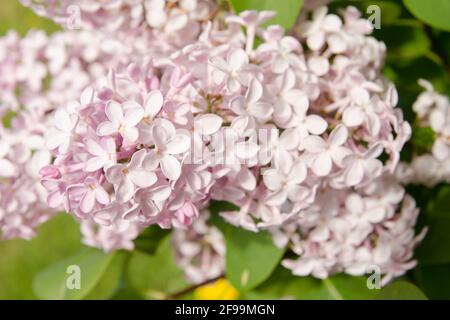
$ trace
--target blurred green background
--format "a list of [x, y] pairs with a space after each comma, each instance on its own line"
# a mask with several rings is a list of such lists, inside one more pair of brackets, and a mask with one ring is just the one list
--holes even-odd
[[[37, 237], [31, 241], [17, 240], [0, 241], [0, 299], [73, 298], [143, 298], [147, 299], [166, 298], [188, 287], [179, 269], [175, 266], [170, 252], [167, 233], [151, 229], [138, 239], [136, 252], [104, 254], [96, 250], [88, 249], [80, 243], [79, 225], [68, 215], [63, 214], [56, 217], [39, 228]], [[411, 110], [411, 104], [421, 90], [417, 83], [417, 78], [425, 78], [431, 81], [439, 91], [450, 94], [450, 33], [426, 24], [411, 14], [401, 0], [365, 1], [334, 1], [331, 5], [331, 11], [349, 4], [358, 6], [364, 13], [369, 5], [375, 4], [381, 7], [381, 29], [374, 32], [374, 36], [386, 42], [388, 50], [384, 74], [396, 84], [400, 97], [400, 105], [409, 121], [414, 124], [414, 116]], [[431, 189], [423, 187], [410, 187], [408, 191], [415, 197], [422, 211], [418, 228], [424, 225], [430, 226], [430, 233], [417, 252], [420, 266], [401, 279], [415, 284], [430, 298], [450, 299], [450, 207], [450, 189], [448, 185], [439, 185]], [[351, 277], [338, 275], [323, 281], [310, 278], [293, 277], [286, 269], [277, 268], [269, 278], [250, 292], [240, 293], [240, 298], [269, 298], [292, 297], [302, 299], [341, 299], [374, 298], [378, 293], [365, 288], [365, 278]], [[12, 28], [24, 36], [30, 28], [37, 28], [52, 32], [59, 29], [54, 23], [37, 16], [30, 10], [23, 7], [16, 0], [1, 0], [0, 5], [0, 34], [3, 35]], [[75, 296], [59, 288], [61, 278], [66, 275], [60, 261], [79, 263], [96, 275], [88, 279], [84, 284], [87, 289]], [[239, 296], [229, 284], [221, 282], [215, 287], [204, 288], [176, 298], [235, 298]], [[399, 281], [388, 290], [384, 297], [399, 297], [399, 286], [417, 298], [425, 298], [415, 286]], [[433, 143], [433, 137], [428, 137], [425, 131], [416, 130], [412, 143], [427, 148]], [[407, 160], [411, 153], [408, 149], [401, 156]], [[219, 290], [223, 295], [216, 295]]]

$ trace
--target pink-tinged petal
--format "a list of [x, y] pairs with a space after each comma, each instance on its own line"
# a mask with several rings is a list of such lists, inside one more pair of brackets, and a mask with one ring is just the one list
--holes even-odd
[[133, 183], [139, 187], [143, 188], [148, 187], [152, 185], [157, 182], [157, 177], [155, 173], [153, 172], [148, 171], [144, 170], [133, 170], [128, 173], [128, 177]]
[[345, 182], [347, 186], [354, 186], [360, 183], [362, 180], [364, 176], [364, 168], [360, 160], [355, 160], [346, 171], [345, 176]]
[[256, 178], [248, 168], [242, 167], [242, 168], [237, 176], [237, 179], [240, 186], [245, 190], [246, 190], [250, 191], [255, 189], [256, 185]]
[[244, 65], [248, 64], [249, 60], [248, 56], [244, 50], [240, 49], [233, 49], [229, 54], [227, 58], [227, 63], [229, 68], [232, 70], [236, 71], [241, 69]]
[[303, 91], [295, 89], [294, 89], [284, 93], [284, 97], [287, 102], [291, 105], [292, 105], [294, 111], [296, 115], [302, 118], [304, 117], [309, 107], [309, 100], [307, 96]]
[[443, 139], [436, 139], [432, 147], [432, 153], [437, 159], [442, 161], [448, 159], [450, 156], [450, 148], [448, 144], [444, 141], [441, 140]]
[[272, 106], [270, 103], [260, 102], [253, 104], [249, 106], [249, 111], [251, 115], [262, 121], [264, 121], [269, 118], [272, 114], [273, 113]]
[[308, 60], [308, 67], [312, 72], [318, 76], [322, 76], [328, 73], [330, 65], [329, 64], [329, 60], [323, 57], [313, 57]]
[[284, 72], [289, 68], [289, 64], [288, 60], [283, 57], [277, 57], [274, 61], [272, 65], [272, 72], [279, 74], [283, 73]]
[[298, 202], [303, 201], [309, 197], [311, 193], [310, 189], [307, 188], [299, 185], [292, 185], [289, 187], [288, 194], [288, 198], [293, 202]]
[[357, 194], [352, 194], [347, 197], [347, 198], [345, 202], [346, 209], [352, 214], [360, 214], [364, 212], [364, 203], [362, 197]]
[[95, 197], [98, 203], [105, 205], [109, 204], [110, 200], [110, 196], [109, 195], [104, 189], [104, 188], [98, 185], [97, 186], [95, 190]]
[[142, 163], [142, 166], [145, 170], [150, 171], [154, 171], [158, 166], [160, 161], [160, 157], [158, 156], [154, 150], [152, 150], [148, 152], [148, 153], [145, 157]]
[[109, 120], [116, 125], [123, 123], [123, 119], [124, 119], [122, 106], [118, 103], [114, 101], [110, 101], [106, 106], [105, 108], [105, 112]]
[[305, 163], [301, 162], [296, 162], [298, 163], [295, 163], [290, 172], [288, 178], [289, 183], [294, 184], [298, 184], [304, 181], [307, 175], [307, 169]]
[[329, 14], [327, 15], [326, 15], [323, 21], [322, 28], [328, 32], [339, 31], [342, 25], [342, 21], [341, 20], [337, 15], [333, 14]]
[[312, 230], [309, 236], [309, 239], [311, 239], [311, 241], [320, 242], [326, 241], [329, 237], [330, 236], [330, 232], [328, 227], [324, 225], [320, 225], [318, 226]]
[[342, 125], [338, 125], [331, 133], [328, 140], [330, 145], [334, 147], [340, 146], [344, 144], [347, 140], [348, 136], [348, 131], [346, 127]]
[[279, 206], [285, 203], [285, 202], [287, 198], [287, 191], [283, 189], [280, 190], [275, 192], [267, 197], [266, 198], [264, 202], [268, 205], [271, 206]]
[[119, 203], [124, 203], [130, 200], [133, 196], [135, 192], [135, 190], [133, 182], [126, 175], [119, 184], [116, 190], [116, 198]]
[[91, 190], [89, 191], [87, 191], [81, 200], [80, 204], [80, 208], [83, 213], [88, 213], [92, 211], [94, 207], [95, 203], [95, 193]]
[[222, 125], [223, 121], [223, 119], [217, 115], [213, 114], [206, 114], [198, 116], [194, 119], [194, 123], [195, 131], [202, 135], [211, 135], [215, 133], [219, 130]]
[[115, 154], [116, 150], [116, 144], [114, 139], [112, 138], [102, 138], [101, 140], [101, 144], [104, 145], [106, 151], [110, 154]]
[[351, 127], [353, 127], [361, 125], [364, 121], [365, 117], [365, 113], [363, 111], [360, 107], [351, 107], [347, 109], [346, 109], [343, 114], [343, 122], [346, 126]]
[[138, 105], [138, 107], [129, 109], [126, 110], [124, 120], [124, 124], [127, 126], [131, 127], [137, 125], [143, 118], [144, 114], [144, 110]]
[[285, 182], [285, 178], [283, 175], [279, 174], [277, 170], [275, 169], [267, 169], [263, 174], [263, 180], [268, 189], [274, 191], [278, 190], [282, 188]]
[[231, 77], [230, 76], [227, 80], [227, 87], [230, 92], [238, 92], [240, 90], [241, 86], [240, 82], [235, 79]]
[[209, 62], [211, 64], [222, 72], [221, 74], [222, 78], [224, 75], [225, 74], [222, 74], [227, 72], [227, 64], [225, 60], [221, 57], [217, 56], [213, 57], [212, 57]]
[[161, 109], [163, 105], [164, 101], [164, 98], [160, 90], [153, 90], [148, 94], [144, 104], [145, 114], [145, 116], [148, 116], [153, 117], [157, 115]]
[[53, 133], [49, 135], [46, 140], [46, 145], [48, 149], [53, 150], [59, 147], [68, 137], [66, 133], [60, 132], [51, 132]]
[[176, 132], [175, 128], [172, 123], [167, 120], [163, 119], [158, 119], [152, 129], [152, 138], [155, 144], [161, 149], [165, 149], [165, 146], [168, 141], [176, 134]]
[[318, 50], [324, 45], [325, 41], [325, 35], [324, 33], [320, 31], [321, 32], [317, 32], [307, 38], [307, 44], [310, 49], [315, 51]]
[[122, 134], [123, 137], [132, 142], [134, 142], [138, 139], [139, 135], [138, 129], [135, 127], [126, 127], [121, 134]]
[[13, 163], [6, 159], [0, 159], [0, 177], [3, 177], [8, 178], [16, 175], [16, 168], [13, 164]]
[[100, 136], [104, 136], [111, 135], [117, 132], [118, 130], [118, 126], [109, 121], [105, 121], [105, 122], [100, 123], [97, 128], [96, 133]]
[[99, 157], [94, 157], [92, 158], [91, 158], [85, 162], [84, 171], [89, 172], [93, 172], [98, 170], [103, 167], [106, 163], [105, 158]]
[[352, 155], [352, 151], [347, 148], [343, 147], [336, 147], [337, 148], [334, 148], [332, 154], [331, 152], [331, 157], [334, 163], [341, 167], [344, 160], [348, 157]]
[[91, 154], [97, 156], [101, 156], [106, 154], [105, 150], [101, 147], [99, 143], [98, 144], [95, 140], [89, 139], [88, 138], [85, 142], [85, 146], [87, 151]]
[[150, 194], [150, 198], [154, 201], [161, 202], [167, 199], [168, 199], [171, 194], [172, 190], [169, 186], [160, 186], [151, 190]]
[[317, 153], [321, 152], [326, 148], [326, 144], [324, 140], [320, 137], [316, 136], [308, 136], [303, 140], [303, 145], [306, 151], [313, 153]]
[[57, 110], [54, 115], [55, 125], [57, 128], [64, 132], [69, 132], [72, 128], [72, 124], [73, 126], [72, 120], [68, 112], [64, 109], [57, 109]]
[[246, 95], [246, 99], [249, 104], [255, 103], [256, 102], [262, 97], [263, 93], [263, 88], [261, 84], [256, 78], [252, 78], [252, 80], [250, 81], [248, 89]]
[[132, 170], [134, 170], [140, 167], [147, 154], [146, 150], [144, 149], [142, 149], [134, 153], [128, 165], [128, 169], [131, 171]]
[[306, 126], [308, 131], [313, 134], [318, 135], [322, 134], [326, 129], [328, 124], [327, 123], [323, 118], [317, 115], [310, 115], [306, 117], [305, 124]]
[[63, 195], [58, 191], [54, 191], [56, 192], [49, 193], [47, 197], [47, 203], [50, 208], [57, 208], [61, 206], [64, 198], [63, 199]]
[[230, 107], [232, 111], [238, 115], [242, 115], [246, 113], [246, 103], [244, 97], [240, 96], [239, 96], [235, 98], [230, 102]]
[[163, 173], [168, 179], [172, 180], [176, 180], [180, 177], [181, 173], [181, 165], [178, 160], [174, 157], [169, 155], [166, 155], [161, 158], [160, 163], [161, 169]]
[[131, 100], [129, 100], [122, 103], [122, 109], [124, 110], [125, 114], [130, 110], [137, 109], [142, 109], [141, 105], [137, 103], [138, 102]]
[[127, 167], [123, 164], [118, 164], [110, 167], [106, 170], [106, 174], [105, 174], [108, 181], [112, 184], [119, 184], [124, 177], [124, 171], [126, 168]]
[[371, 113], [367, 115], [367, 126], [369, 131], [372, 136], [377, 136], [379, 133], [381, 128], [381, 124], [380, 119], [375, 113]]
[[283, 132], [280, 136], [279, 141], [278, 141], [280, 146], [287, 150], [294, 150], [298, 148], [299, 142], [300, 142], [298, 133], [296, 129], [292, 128], [293, 129], [288, 129], [284, 131]]
[[249, 142], [241, 142], [236, 144], [235, 147], [235, 153], [238, 158], [243, 159], [249, 159], [253, 157], [257, 154], [259, 150], [259, 146], [256, 143], [248, 141]]
[[313, 172], [318, 176], [324, 176], [330, 173], [332, 168], [332, 162], [330, 156], [326, 153], [321, 153], [314, 159], [312, 167]]
[[170, 154], [178, 154], [186, 152], [190, 148], [191, 144], [191, 140], [190, 139], [187, 135], [183, 134], [176, 134], [166, 145], [166, 151]]
[[91, 87], [86, 87], [82, 92], [80, 98], [80, 102], [82, 106], [85, 106], [91, 103], [92, 103], [93, 100], [95, 96], [95, 90]]

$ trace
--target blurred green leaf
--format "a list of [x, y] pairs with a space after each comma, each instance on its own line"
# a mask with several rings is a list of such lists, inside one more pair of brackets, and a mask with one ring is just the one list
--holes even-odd
[[0, 35], [6, 34], [9, 30], [13, 29], [23, 36], [31, 29], [41, 29], [48, 33], [51, 33], [60, 30], [61, 28], [55, 24], [49, 19], [37, 16], [32, 10], [21, 5], [18, 1], [4, 0], [1, 2], [0, 19]]
[[421, 290], [414, 285], [408, 282], [404, 281], [396, 281], [383, 288], [376, 298], [378, 300], [428, 300]]
[[280, 0], [230, 0], [231, 5], [234, 11], [238, 13], [245, 10], [269, 10], [274, 11], [278, 14], [275, 17], [269, 20], [269, 24], [278, 24], [282, 26], [287, 30], [288, 30], [293, 26], [296, 21], [298, 15], [303, 4], [304, 0], [283, 0], [283, 3], [280, 3]]
[[17, 239], [16, 240], [0, 241], [0, 300], [9, 299], [36, 299], [32, 289], [32, 284], [34, 276], [40, 271], [53, 263], [79, 252], [82, 247], [78, 223], [76, 223], [72, 217], [66, 214], [60, 214], [38, 228], [36, 237], [29, 241]]
[[450, 1], [446, 0], [435, 0], [431, 1], [417, 0], [403, 0], [405, 5], [411, 13], [419, 19], [435, 28], [450, 31]]
[[430, 299], [450, 299], [450, 264], [443, 265], [437, 265], [429, 266], [419, 265], [414, 271], [414, 275], [417, 282], [420, 287], [424, 292]]
[[160, 244], [154, 255], [150, 255], [139, 252], [133, 252], [128, 263], [126, 274], [126, 278], [130, 286], [141, 294], [150, 299], [163, 299], [170, 295], [187, 288], [188, 284], [184, 278], [183, 273], [175, 263], [170, 242], [170, 236], [166, 236]]
[[405, 60], [412, 59], [426, 55], [429, 52], [431, 44], [429, 39], [425, 31], [420, 24], [413, 20], [402, 20], [375, 30], [373, 34], [376, 38], [385, 42], [388, 51], [387, 60]]
[[167, 229], [163, 229], [156, 225], [151, 225], [153, 226], [148, 227], [142, 231], [136, 240], [134, 241], [135, 245], [135, 249], [143, 252], [149, 254], [154, 254], [163, 238], [168, 235], [170, 231]]
[[424, 217], [424, 224], [429, 228], [428, 233], [423, 241], [417, 249], [416, 254], [422, 264], [428, 265], [433, 264], [446, 264], [450, 263], [450, 214], [449, 210], [450, 206], [450, 186], [447, 185], [441, 188], [435, 196], [429, 200]]
[[[33, 288], [36, 295], [42, 299], [63, 300], [73, 300], [82, 299], [87, 297], [96, 299], [109, 298], [117, 287], [120, 278], [121, 268], [123, 261], [123, 257], [116, 253], [107, 254], [99, 250], [90, 248], [86, 248], [76, 255], [50, 266], [37, 274], [33, 282]], [[81, 284], [79, 289], [70, 289], [67, 284], [67, 280], [72, 274], [68, 272], [69, 265], [79, 267]], [[112, 267], [110, 274], [107, 272], [110, 267]], [[102, 282], [104, 275], [106, 280]], [[94, 291], [98, 288], [98, 294]], [[113, 263], [114, 259], [117, 262]]]
[[269, 277], [279, 263], [282, 257], [285, 252], [285, 248], [279, 248], [274, 245], [271, 235], [265, 231], [253, 232], [245, 230], [241, 228], [237, 228], [227, 223], [216, 214], [223, 211], [235, 210], [235, 206], [225, 202], [213, 202], [210, 208], [212, 215], [211, 221], [221, 230], [224, 236], [226, 245], [226, 277], [237, 290], [242, 291], [248, 291], [260, 284]]
[[373, 299], [380, 290], [368, 290], [365, 277], [355, 277], [341, 274], [330, 277], [324, 280], [317, 279], [312, 277], [303, 277], [293, 276], [290, 271], [280, 266], [275, 271], [269, 279], [249, 293], [245, 293], [244, 298], [251, 299], [293, 299], [308, 300], [315, 299], [334, 300]]
[[435, 140], [435, 133], [431, 127], [420, 127], [416, 126], [413, 130], [412, 137], [412, 141], [415, 146], [426, 151], [431, 149]]

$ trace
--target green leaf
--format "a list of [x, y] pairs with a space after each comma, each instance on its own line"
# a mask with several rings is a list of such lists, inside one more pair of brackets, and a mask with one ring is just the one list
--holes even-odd
[[237, 290], [244, 291], [248, 291], [260, 284], [269, 277], [279, 263], [285, 251], [285, 248], [279, 248], [274, 245], [271, 235], [265, 231], [260, 231], [256, 233], [232, 226], [218, 217], [217, 213], [221, 211], [227, 211], [236, 209], [234, 205], [224, 202], [212, 202], [210, 209], [212, 216], [211, 221], [223, 232], [226, 246], [226, 277]]
[[383, 288], [376, 298], [378, 300], [428, 300], [422, 291], [414, 285], [408, 282], [404, 281], [396, 281]]
[[43, 224], [38, 228], [36, 237], [29, 241], [19, 239], [3, 241], [0, 241], [0, 300], [11, 299], [37, 299], [32, 290], [32, 284], [34, 276], [43, 269], [53, 263], [77, 253], [82, 248], [79, 229], [79, 224], [75, 222], [73, 218], [66, 214], [60, 214], [49, 221]]
[[376, 38], [385, 42], [387, 49], [387, 58], [388, 62], [392, 60], [407, 60], [417, 58], [425, 55], [429, 52], [431, 44], [429, 39], [426, 33], [420, 24], [413, 20], [402, 20], [375, 30], [373, 34]]
[[435, 28], [450, 31], [450, 1], [446, 0], [435, 0], [431, 1], [417, 0], [403, 0], [404, 4], [411, 13], [419, 19]]
[[130, 286], [141, 294], [150, 299], [163, 299], [170, 295], [187, 288], [188, 284], [184, 278], [183, 272], [178, 267], [174, 261], [170, 241], [170, 236], [166, 236], [163, 240], [156, 251], [154, 255], [150, 255], [139, 252], [133, 252], [128, 264], [126, 272], [126, 278]]
[[268, 10], [274, 11], [278, 14], [268, 22], [271, 24], [277, 24], [282, 26], [288, 31], [294, 24], [299, 14], [304, 1], [302, 0], [283, 0], [282, 4], [279, 0], [230, 0], [233, 10], [238, 13], [245, 10], [259, 10], [257, 11]]
[[[107, 254], [96, 249], [86, 248], [76, 255], [50, 266], [39, 273], [35, 278], [33, 282], [33, 288], [36, 295], [42, 299], [63, 300], [72, 300], [83, 299], [84, 297], [97, 298], [93, 291], [98, 286], [100, 293], [98, 298], [107, 297], [115, 290], [115, 286], [109, 287], [115, 282], [118, 286], [117, 273], [117, 267], [114, 263], [113, 276], [107, 273], [108, 268], [112, 265], [116, 253]], [[81, 284], [79, 289], [69, 289], [67, 282], [72, 273], [68, 271], [69, 266], [75, 266], [79, 267]], [[108, 281], [117, 280], [110, 283], [101, 283], [102, 278], [106, 273]]]
[[169, 230], [163, 229], [156, 225], [151, 225], [153, 226], [148, 227], [144, 230], [141, 233], [135, 241], [134, 240], [135, 245], [135, 249], [143, 252], [149, 254], [154, 254], [159, 245], [163, 238], [169, 234]]
[[3, 0], [1, 4], [0, 17], [0, 35], [4, 35], [13, 28], [23, 36], [31, 29], [40, 29], [50, 33], [62, 29], [50, 20], [37, 15], [30, 9], [21, 5], [18, 1], [7, 1]]
[[417, 282], [420, 287], [424, 292], [430, 299], [450, 299], [450, 264], [443, 265], [437, 265], [429, 266], [419, 265], [414, 271], [414, 275]]
[[254, 299], [281, 299], [279, 298], [292, 299], [308, 300], [315, 299], [334, 300], [373, 299], [380, 290], [370, 290], [367, 286], [367, 279], [364, 277], [355, 277], [341, 274], [330, 277], [324, 280], [317, 279], [312, 277], [300, 277], [292, 275], [291, 271], [279, 266], [268, 280], [250, 292], [245, 294], [243, 298]]
[[425, 219], [424, 224], [428, 226], [429, 230], [427, 235], [416, 251], [416, 254], [422, 264], [428, 265], [435, 264], [445, 264], [450, 263], [450, 214], [449, 210], [450, 206], [450, 186], [445, 186], [440, 189], [434, 199], [429, 200], [425, 215]]
[[435, 133], [431, 127], [420, 127], [416, 126], [413, 131], [412, 136], [412, 141], [416, 147], [417, 147], [424, 150], [430, 150], [432, 147], [434, 143], [435, 139]]

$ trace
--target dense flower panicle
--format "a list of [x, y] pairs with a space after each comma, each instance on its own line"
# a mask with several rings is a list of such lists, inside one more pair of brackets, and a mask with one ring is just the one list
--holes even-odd
[[[50, 217], [55, 211], [47, 207], [45, 191], [39, 182], [40, 178], [39, 172], [42, 167], [51, 163], [51, 155], [45, 144], [44, 137], [48, 135], [49, 116], [58, 106], [67, 104], [74, 99], [78, 99], [83, 88], [92, 83], [99, 77], [107, 74], [109, 67], [121, 67], [120, 59], [114, 56], [120, 52], [120, 43], [88, 32], [58, 32], [50, 36], [40, 31], [31, 31], [22, 39], [13, 31], [0, 39], [0, 70], [9, 76], [0, 79], [0, 116], [3, 120], [0, 130], [0, 227], [4, 238], [19, 237], [28, 239], [33, 236], [35, 227]], [[59, 124], [63, 131], [68, 129]]]
[[210, 215], [208, 211], [203, 211], [193, 223], [191, 227], [186, 229], [179, 228], [174, 230], [172, 241], [175, 254], [175, 260], [184, 272], [187, 279], [193, 283], [201, 283], [208, 280], [213, 279], [223, 274], [225, 267], [225, 251], [226, 249], [223, 236], [220, 230], [208, 223], [208, 219]]
[[[18, 110], [24, 105], [31, 115], [38, 114], [39, 138], [46, 137], [40, 146], [48, 157], [32, 167], [39, 171], [48, 206], [54, 210], [65, 210], [80, 220], [85, 243], [108, 250], [133, 249], [133, 241], [146, 226], [156, 224], [163, 228], [174, 228], [174, 245], [177, 260], [190, 280], [197, 283], [220, 274], [223, 268], [224, 247], [221, 232], [209, 225], [206, 210], [210, 200], [223, 200], [235, 204], [240, 210], [220, 213], [228, 223], [253, 231], [270, 230], [277, 245], [288, 245], [299, 258], [282, 261], [295, 275], [312, 275], [321, 279], [339, 271], [361, 276], [372, 265], [377, 265], [388, 281], [414, 267], [413, 248], [424, 234], [415, 235], [414, 226], [418, 213], [413, 199], [406, 195], [394, 176], [403, 146], [411, 136], [411, 126], [403, 120], [395, 87], [381, 75], [386, 46], [371, 36], [371, 26], [354, 7], [348, 7], [340, 16], [328, 13], [326, 6], [316, 9], [309, 20], [303, 14], [293, 35], [287, 35], [281, 26], [261, 26], [273, 16], [273, 12], [244, 11], [238, 15], [216, 15], [211, 1], [117, 0], [75, 2], [81, 9], [82, 26], [90, 29], [99, 28], [105, 32], [95, 38], [90, 31], [61, 33], [50, 38], [37, 34], [22, 42], [12, 35], [1, 39], [0, 70], [15, 71], [17, 78], [2, 80], [2, 105], [8, 103], [8, 110]], [[42, 14], [63, 20], [72, 1], [24, 1]], [[7, 144], [0, 148], [0, 160], [9, 165], [16, 149]], [[445, 132], [445, 124], [433, 122], [435, 132]], [[33, 126], [23, 126], [28, 134], [36, 132]], [[426, 101], [416, 105], [418, 109], [428, 108]], [[19, 101], [14, 93], [18, 85], [21, 92]], [[37, 101], [42, 101], [41, 106], [31, 107]], [[4, 175], [17, 169], [0, 171]]]
[[418, 82], [426, 90], [418, 96], [412, 107], [417, 116], [416, 121], [417, 126], [423, 128], [430, 128], [434, 135], [434, 141], [429, 152], [414, 155], [410, 163], [401, 163], [397, 171], [397, 175], [402, 182], [409, 183], [423, 184], [431, 187], [439, 183], [450, 183], [450, 102], [447, 96], [442, 95], [436, 92], [431, 83], [422, 79]]
[[136, 41], [146, 40], [149, 44], [155, 41], [161, 41], [157, 46], [181, 47], [195, 41], [200, 32], [202, 23], [211, 19], [216, 12], [217, 6], [213, 0], [90, 0], [20, 0], [22, 4], [31, 8], [38, 14], [52, 19], [65, 28], [74, 29], [86, 29], [104, 33], [117, 38]]

